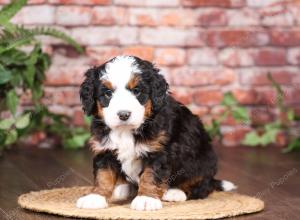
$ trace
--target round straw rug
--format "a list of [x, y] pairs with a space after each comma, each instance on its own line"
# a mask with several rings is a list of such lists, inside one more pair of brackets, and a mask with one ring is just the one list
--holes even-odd
[[23, 208], [38, 212], [41, 212], [53, 214], [70, 217], [100, 219], [215, 219], [252, 213], [261, 211], [264, 207], [264, 202], [255, 198], [235, 193], [225, 192], [216, 192], [210, 195], [207, 199], [201, 200], [191, 200], [183, 202], [163, 202], [163, 208], [157, 211], [136, 211], [130, 209], [130, 203], [122, 204], [110, 204], [109, 208], [93, 210], [94, 209], [79, 209], [75, 207], [76, 200], [83, 195], [88, 193], [91, 189], [90, 187], [74, 187], [72, 188], [65, 188], [39, 191], [21, 195], [18, 200], [19, 205]]

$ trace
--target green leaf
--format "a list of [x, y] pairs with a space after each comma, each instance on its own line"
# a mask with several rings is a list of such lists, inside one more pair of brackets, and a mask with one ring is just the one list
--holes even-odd
[[231, 92], [226, 92], [224, 95], [224, 97], [222, 103], [223, 105], [228, 106], [232, 106], [237, 104], [237, 102], [235, 98]]
[[85, 114], [84, 118], [84, 122], [88, 125], [90, 125], [92, 121], [92, 117], [86, 116]]
[[262, 146], [266, 146], [272, 143], [275, 143], [276, 142], [276, 138], [278, 133], [280, 130], [276, 128], [272, 129], [271, 129], [267, 131], [262, 135], [260, 139], [260, 143]]
[[291, 122], [295, 120], [295, 113], [293, 109], [289, 109], [287, 113], [287, 117], [290, 122], [291, 120]]
[[286, 149], [285, 147], [282, 151], [283, 153], [287, 153], [292, 151], [295, 150], [299, 150], [300, 148], [300, 137], [298, 137], [298, 138], [294, 140], [290, 143], [289, 144]]
[[34, 101], [36, 102], [42, 97], [43, 93], [43, 89], [41, 84], [35, 84], [33, 88], [32, 89], [32, 96]]
[[7, 137], [6, 135], [5, 145], [9, 145], [14, 143], [15, 141], [16, 143], [17, 137], [17, 131], [15, 130], [10, 130], [7, 135]]
[[17, 96], [16, 92], [13, 88], [13, 90], [11, 90], [7, 93], [6, 100], [6, 105], [7, 107], [13, 115], [15, 115], [19, 99]]
[[0, 64], [0, 85], [9, 82], [12, 77], [12, 76], [11, 72], [7, 70]]
[[1, 9], [0, 14], [0, 24], [4, 25], [5, 24], [25, 5], [26, 5], [27, 1], [28, 0], [15, 0], [8, 4], [6, 5]]
[[271, 131], [275, 129], [276, 130], [280, 129], [281, 125], [282, 124], [278, 121], [274, 122], [266, 124], [265, 123], [264, 130], [268, 132], [269, 131]]
[[86, 133], [82, 134], [78, 134], [65, 140], [64, 143], [63, 143], [66, 148], [74, 149], [78, 148], [83, 147], [85, 143], [88, 139], [90, 136], [90, 134], [89, 133]]
[[211, 125], [209, 125], [205, 127], [211, 138], [221, 137], [222, 136], [220, 128], [220, 123], [221, 125], [220, 121], [218, 121], [214, 119], [213, 118]]
[[26, 113], [26, 114], [19, 116], [16, 120], [16, 128], [21, 129], [22, 129], [28, 126], [30, 122], [30, 118], [31, 114], [30, 113]]
[[243, 107], [237, 106], [235, 106], [232, 110], [232, 115], [236, 120], [245, 122], [249, 122], [250, 120], [250, 119], [247, 109]]
[[13, 124], [14, 124], [15, 120], [14, 118], [10, 118], [2, 120], [0, 122], [0, 129], [5, 130], [9, 129]]
[[29, 88], [32, 88], [33, 87], [35, 72], [35, 66], [30, 64], [29, 66], [28, 64], [24, 73], [24, 78], [25, 76], [26, 81], [28, 84]]
[[247, 133], [243, 141], [241, 142], [245, 145], [252, 146], [256, 146], [260, 145], [261, 141], [260, 140], [260, 136], [255, 132], [257, 131], [252, 131], [248, 133]]

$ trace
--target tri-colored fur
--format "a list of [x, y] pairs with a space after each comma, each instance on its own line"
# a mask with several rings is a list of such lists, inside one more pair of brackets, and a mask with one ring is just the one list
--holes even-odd
[[[227, 183], [227, 188], [223, 188], [223, 182], [214, 178], [217, 172], [217, 158], [210, 143], [210, 138], [198, 117], [192, 114], [190, 110], [170, 96], [167, 83], [159, 70], [150, 62], [131, 56], [119, 56], [98, 67], [93, 68], [87, 71], [85, 80], [81, 86], [80, 95], [85, 113], [94, 117], [91, 127], [92, 136], [90, 144], [95, 155], [94, 162], [95, 188], [91, 194], [79, 199], [77, 204], [78, 208], [104, 208], [108, 206], [102, 201], [109, 201], [112, 196], [128, 194], [128, 198], [132, 195], [136, 196], [132, 203], [131, 208], [138, 210], [155, 210], [162, 207], [161, 199], [172, 201], [182, 201], [186, 199], [202, 199], [208, 196], [213, 190], [230, 190], [236, 186]], [[119, 188], [116, 180], [122, 179], [123, 183]], [[125, 119], [120, 116], [124, 111], [127, 115]]]

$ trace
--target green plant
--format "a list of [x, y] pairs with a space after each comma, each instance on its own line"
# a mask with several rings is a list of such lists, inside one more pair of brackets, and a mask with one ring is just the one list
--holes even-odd
[[[87, 139], [89, 135], [84, 127], [78, 128], [71, 125], [72, 119], [65, 116], [52, 113], [45, 106], [40, 103], [43, 96], [43, 82], [45, 78], [45, 72], [50, 65], [50, 57], [42, 51], [41, 44], [35, 37], [39, 35], [48, 35], [62, 40], [74, 47], [78, 52], [82, 52], [82, 48], [71, 38], [62, 32], [52, 28], [39, 27], [29, 29], [19, 25], [11, 24], [10, 19], [28, 2], [25, 0], [17, 0], [3, 7], [0, 12], [0, 102], [0, 149], [9, 146], [24, 137], [37, 131], [42, 131], [48, 134], [54, 134], [59, 136], [66, 147], [75, 148], [82, 146]], [[17, 113], [19, 105], [19, 98], [21, 94], [30, 91], [33, 108]], [[28, 50], [23, 50], [25, 45]]]
[[242, 143], [249, 146], [266, 146], [273, 143], [276, 143], [276, 139], [280, 131], [281, 132], [285, 133], [288, 139], [289, 144], [288, 144], [287, 148], [283, 149], [283, 152], [289, 152], [293, 150], [300, 149], [300, 137], [298, 133], [298, 135], [293, 133], [293, 129], [297, 129], [293, 125], [300, 120], [299, 116], [297, 116], [292, 108], [285, 105], [284, 100], [284, 92], [280, 85], [275, 81], [270, 73], [268, 73], [268, 78], [272, 84], [272, 86], [276, 92], [276, 98], [275, 102], [279, 117], [273, 122], [266, 124], [261, 127], [255, 128], [257, 129], [246, 134], [245, 138]]
[[207, 125], [206, 129], [212, 138], [222, 139], [221, 126], [222, 123], [230, 116], [231, 116], [238, 122], [242, 122], [246, 124], [250, 123], [249, 113], [248, 115], [247, 109], [238, 104], [237, 100], [235, 98], [231, 92], [226, 92], [223, 99], [221, 103], [221, 105], [224, 109], [224, 110], [221, 115], [217, 116], [219, 117], [212, 120], [211, 124]]

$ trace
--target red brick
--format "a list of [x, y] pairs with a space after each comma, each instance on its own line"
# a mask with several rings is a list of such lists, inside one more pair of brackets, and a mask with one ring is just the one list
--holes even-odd
[[174, 85], [189, 86], [212, 85], [210, 84], [216, 85], [214, 84], [221, 85], [226, 85], [231, 83], [235, 81], [236, 77], [234, 72], [232, 70], [226, 69], [218, 69], [220, 68], [215, 69], [191, 68], [192, 67], [187, 68], [183, 67], [184, 68], [177, 68], [173, 70], [171, 76], [170, 74], [171, 80], [171, 81]]
[[[267, 88], [265, 89], [257, 89], [258, 96], [259, 98], [258, 103], [262, 105], [268, 105], [272, 107], [272, 106], [276, 105], [276, 93], [275, 89], [271, 88]], [[288, 105], [300, 103], [299, 92], [300, 90], [298, 89], [293, 89], [285, 87], [282, 86], [282, 88], [284, 97], [283, 102]]]
[[289, 64], [298, 65], [300, 65], [300, 48], [290, 48], [289, 50], [288, 48], [287, 55], [287, 59]]
[[249, 30], [234, 29], [230, 30], [211, 30], [207, 32], [207, 44], [211, 46], [223, 47], [226, 46], [234, 46], [238, 47], [239, 46], [243, 47], [256, 46], [260, 46], [268, 44], [269, 40], [269, 37], [267, 33], [263, 31], [253, 30]]
[[[46, 2], [46, 0], [28, 0], [28, 4], [41, 4]], [[2, 5], [7, 4], [11, 2], [11, 0], [0, 0], [0, 5], [2, 4], [4, 4]]]
[[224, 108], [226, 107], [219, 105], [215, 105], [217, 106], [212, 106], [210, 109], [209, 115], [210, 113], [211, 117], [212, 115], [215, 120], [216, 116], [218, 117], [223, 113], [224, 113], [226, 109]]
[[170, 89], [170, 93], [171, 91], [173, 97], [178, 101], [186, 105], [191, 104], [193, 100], [193, 96], [192, 95], [193, 93], [191, 89], [180, 87], [171, 87]]
[[146, 60], [151, 61], [154, 59], [154, 49], [153, 47], [141, 46], [130, 46], [132, 47], [128, 47], [124, 48], [122, 54], [131, 55], [139, 57]]
[[137, 35], [138, 33], [136, 28], [132, 27], [118, 27], [114, 26], [116, 27], [94, 27], [78, 28], [74, 28], [71, 32], [72, 36], [80, 43], [84, 45], [124, 45], [137, 44], [138, 42]]
[[291, 84], [296, 75], [294, 71], [283, 69], [276, 70], [272, 69], [243, 69], [245, 70], [240, 70], [240, 79], [241, 84], [248, 85], [271, 85], [271, 83], [267, 77], [267, 73], [271, 73], [272, 77], [280, 84], [287, 84], [287, 85]]
[[259, 125], [263, 125], [270, 122], [274, 121], [274, 118], [272, 113], [267, 109], [263, 107], [264, 108], [252, 108], [250, 112], [250, 114], [252, 125], [258, 126]]
[[286, 51], [283, 49], [260, 49], [262, 50], [258, 50], [254, 57], [255, 63], [259, 66], [278, 66], [285, 65], [286, 63]]
[[111, 4], [112, 0], [83, 0], [85, 1], [81, 0], [48, 0], [49, 3], [54, 4], [71, 4], [88, 5], [106, 5]]
[[74, 110], [74, 112], [72, 117], [72, 121], [74, 125], [80, 126], [85, 125], [84, 117], [84, 113], [82, 109], [81, 108]]
[[87, 47], [86, 50], [86, 55], [91, 58], [92, 58], [93, 62], [95, 65], [99, 65], [102, 64], [116, 56], [120, 55], [121, 54], [121, 50], [117, 47]]
[[207, 39], [206, 31], [201, 30], [197, 29], [189, 29], [188, 33], [187, 33], [185, 45], [191, 47], [197, 47], [206, 45], [206, 37]]
[[119, 7], [93, 7], [92, 12], [92, 24], [101, 25], [114, 25], [116, 24], [123, 25], [128, 23], [128, 12], [125, 8]]
[[271, 43], [272, 45], [281, 46], [299, 46], [300, 44], [300, 30], [288, 30], [284, 29], [286, 30], [272, 30], [271, 33]]
[[149, 45], [166, 46], [181, 46], [185, 45], [186, 41], [186, 39], [187, 31], [183, 29], [173, 28], [161, 27], [157, 27], [159, 28], [142, 28], [140, 31], [140, 42], [143, 44]]
[[68, 66], [66, 67], [73, 66], [88, 66], [93, 64], [92, 60], [88, 57], [83, 55], [79, 56], [71, 57], [73, 56], [67, 56], [69, 55], [57, 50], [56, 49], [52, 56], [52, 66]]
[[226, 15], [228, 22], [228, 26], [245, 26], [247, 27], [252, 26], [256, 26], [260, 25], [260, 17], [258, 12], [257, 14], [257, 10], [246, 8], [242, 8], [244, 9], [230, 10], [226, 10]]
[[154, 60], [158, 65], [175, 66], [179, 66], [184, 64], [185, 62], [185, 52], [183, 49], [173, 48], [160, 48], [162, 49], [157, 49], [155, 52], [155, 60]]
[[208, 107], [204, 106], [188, 105], [190, 106], [188, 106], [190, 110], [191, 110], [193, 114], [197, 115], [198, 117], [202, 117], [208, 113], [209, 109]]
[[196, 20], [194, 14], [195, 14], [193, 10], [189, 9], [162, 9], [158, 10], [155, 8], [130, 8], [128, 11], [129, 21], [127, 22], [131, 25], [146, 26], [187, 26], [195, 25], [196, 24]]
[[259, 8], [268, 6], [277, 5], [285, 1], [281, 0], [262, 0], [264, 1], [258, 0], [247, 0], [247, 5], [251, 7], [259, 7]]
[[300, 16], [299, 18], [300, 10], [300, 4], [293, 4], [292, 6], [291, 4], [289, 8], [288, 6], [289, 12], [290, 10], [293, 15], [295, 24], [296, 25], [298, 25], [299, 27], [300, 23]]
[[92, 16], [92, 10], [90, 7], [78, 6], [61, 6], [56, 8], [56, 23], [60, 25], [75, 26], [83, 25], [87, 25], [90, 24]]
[[200, 89], [202, 90], [197, 90], [194, 94], [194, 99], [196, 104], [201, 105], [214, 105], [218, 104], [222, 101], [223, 97], [223, 95], [221, 91], [220, 90], [216, 90]]
[[216, 65], [218, 64], [217, 53], [218, 51], [216, 49], [208, 48], [199, 48], [197, 49], [192, 49], [188, 50], [188, 58], [187, 60], [189, 64], [194, 65]]
[[74, 113], [74, 109], [73, 108], [75, 107], [70, 107], [62, 105], [48, 105], [48, 109], [51, 110], [49, 111], [57, 114], [62, 114], [66, 115], [70, 117], [72, 117]]
[[285, 6], [281, 5], [275, 5], [271, 7], [267, 7], [263, 8], [260, 12], [261, 16], [261, 21], [262, 25], [267, 26], [292, 26], [294, 22], [293, 14], [288, 10], [287, 10]]
[[46, 73], [46, 80], [45, 84], [48, 85], [56, 85], [54, 86], [62, 85], [60, 86], [67, 85], [67, 86], [74, 85], [79, 85], [83, 82], [84, 78], [84, 74], [89, 67], [80, 65], [81, 66], [76, 66], [72, 65], [68, 66], [54, 66], [52, 65], [48, 71]]
[[128, 13], [129, 15], [129, 24], [131, 25], [150, 26], [154, 26], [158, 24], [158, 11], [155, 9], [134, 8], [133, 8], [131, 8]]
[[196, 24], [202, 26], [222, 26], [226, 25], [227, 21], [225, 13], [225, 10], [219, 9], [201, 9], [196, 11]]
[[43, 103], [49, 105], [64, 105], [71, 106], [78, 105], [80, 104], [79, 91], [79, 87], [71, 87], [64, 88], [66, 87], [61, 88], [57, 87], [53, 88], [50, 87], [46, 87], [44, 91], [45, 91], [45, 93], [43, 99]]
[[258, 96], [255, 90], [249, 89], [235, 89], [234, 91], [233, 89], [233, 94], [237, 101], [241, 104], [253, 104], [257, 103], [258, 99]]
[[256, 90], [258, 98], [257, 103], [258, 104], [262, 105], [266, 105], [273, 108], [273, 107], [276, 103], [276, 95], [275, 91], [269, 88], [270, 89], [266, 89]]
[[195, 17], [195, 15], [194, 10], [190, 9], [181, 9], [178, 8], [174, 9], [168, 9], [160, 10], [160, 12], [159, 25], [170, 26], [189, 26], [196, 25], [197, 21]]
[[256, 52], [252, 49], [246, 49], [230, 48], [226, 48], [219, 52], [219, 62], [224, 65], [227, 66], [233, 67], [246, 66], [250, 66], [254, 65], [254, 52]]
[[154, 6], [167, 7], [171, 7], [178, 6], [179, 4], [179, 0], [162, 0], [164, 1], [158, 0], [145, 0], [141, 1], [133, 0], [115, 0], [114, 3], [115, 4], [119, 5], [132, 6]]
[[223, 137], [222, 141], [223, 145], [228, 147], [232, 147], [240, 145], [244, 138], [247, 133], [252, 130], [249, 127], [245, 126], [237, 126], [235, 127], [231, 127], [233, 128], [226, 130], [228, 131], [223, 132]]
[[39, 4], [46, 3], [46, 0], [29, 0], [28, 3], [29, 4]]
[[242, 7], [244, 4], [244, 0], [209, 0], [182, 0], [182, 4], [185, 6], [194, 7], [208, 7], [212, 6], [221, 7]]
[[55, 21], [55, 7], [46, 5], [33, 5], [29, 6], [26, 6], [22, 8], [20, 12], [18, 12], [16, 16], [13, 17], [12, 21], [13, 23], [24, 24], [53, 24]]
[[288, 103], [291, 104], [299, 104], [300, 102], [300, 98], [299, 93], [300, 95], [300, 89], [299, 84], [297, 88], [296, 86], [292, 91], [292, 92], [285, 95], [289, 96], [288, 99], [289, 97]]

